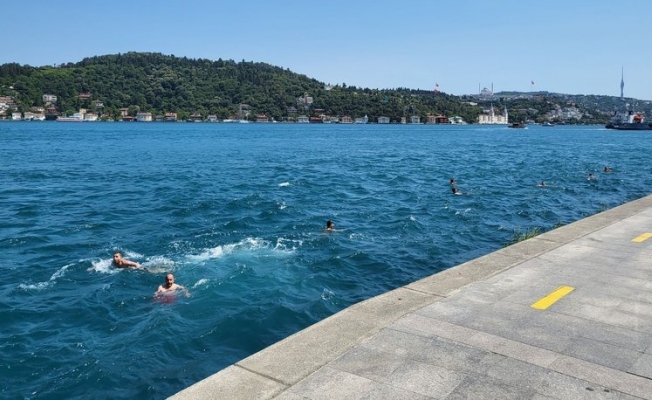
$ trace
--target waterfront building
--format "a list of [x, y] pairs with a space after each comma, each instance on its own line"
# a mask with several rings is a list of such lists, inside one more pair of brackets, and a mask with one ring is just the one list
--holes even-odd
[[297, 118], [297, 123], [309, 123], [310, 121], [308, 116], [302, 115]]
[[407, 122], [407, 121], [406, 117], [401, 117], [400, 123], [402, 124], [406, 124]]
[[84, 116], [84, 121], [94, 122], [98, 120], [98, 115], [94, 113], [85, 113]]
[[428, 115], [427, 118], [427, 124], [449, 124], [451, 123], [447, 117], [442, 115]]
[[340, 122], [343, 124], [350, 124], [354, 122], [350, 116], [342, 116]]
[[218, 119], [216, 115], [208, 115], [206, 121], [207, 122], [218, 122]]
[[421, 124], [421, 121], [419, 116], [412, 116], [410, 119], [410, 124]]
[[259, 114], [258, 116], [257, 114], [256, 121], [258, 123], [268, 123], [269, 121], [268, 117], [264, 114]]
[[360, 118], [356, 118], [355, 121], [356, 124], [367, 124], [368, 122], [368, 117], [366, 114], [364, 117]]
[[490, 110], [488, 114], [482, 114], [478, 116], [478, 124], [487, 124], [508, 125], [508, 113], [506, 107], [505, 107], [503, 115], [496, 115], [494, 111], [493, 105], [492, 104]]
[[378, 124], [388, 124], [390, 123], [390, 119], [389, 117], [381, 116], [382, 117], [378, 117]]
[[136, 121], [139, 122], [152, 122], [153, 118], [152, 114], [149, 112], [138, 112], [136, 116]]

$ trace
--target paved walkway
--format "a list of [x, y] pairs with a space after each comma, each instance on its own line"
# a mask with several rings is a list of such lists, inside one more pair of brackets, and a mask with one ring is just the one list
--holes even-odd
[[588, 399], [652, 399], [652, 237], [652, 200], [649, 196], [543, 234], [355, 305], [225, 369], [175, 395], [173, 399], [456, 399]]

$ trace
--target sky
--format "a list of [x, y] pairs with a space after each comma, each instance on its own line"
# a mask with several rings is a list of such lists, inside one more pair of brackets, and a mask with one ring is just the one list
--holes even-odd
[[0, 53], [0, 64], [12, 62], [34, 66], [56, 65], [94, 56], [130, 52], [156, 52], [180, 57], [262, 62], [282, 67], [326, 83], [379, 89], [408, 88], [440, 91], [454, 95], [473, 94], [486, 87], [495, 91], [545, 91], [561, 93], [620, 96], [621, 71], [624, 71], [624, 96], [652, 101], [652, 52], [650, 48], [652, 7], [651, 0], [490, 0], [402, 0], [347, 0], [314, 1], [306, 0], [250, 0], [246, 1], [200, 0], [171, 1], [117, 0], [98, 2], [51, 0], [4, 3], [2, 14], [14, 18], [3, 18], [3, 30], [6, 34]]

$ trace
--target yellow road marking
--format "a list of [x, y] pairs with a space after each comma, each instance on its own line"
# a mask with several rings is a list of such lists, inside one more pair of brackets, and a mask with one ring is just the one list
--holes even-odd
[[642, 234], [641, 235], [633, 239], [632, 238], [632, 242], [640, 243], [652, 237], [652, 233], [648, 233], [650, 232]]
[[554, 291], [533, 304], [532, 303], [531, 307], [537, 309], [544, 310], [548, 308], [556, 302], [574, 290], [574, 288], [569, 286], [561, 286]]

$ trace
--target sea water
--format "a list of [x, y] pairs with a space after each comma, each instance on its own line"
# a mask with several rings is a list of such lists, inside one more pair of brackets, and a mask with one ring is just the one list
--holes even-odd
[[[163, 398], [353, 304], [495, 250], [534, 228], [545, 231], [652, 193], [652, 134], [645, 132], [610, 131], [598, 126], [511, 129], [501, 126], [215, 124], [0, 122], [0, 262], [0, 369], [2, 398]], [[191, 293], [168, 302], [157, 301], [152, 295], [169, 271]], [[142, 264], [147, 270], [118, 270], [110, 264], [115, 250]], [[454, 176], [463, 195], [452, 195], [449, 180]], [[323, 231], [327, 219], [335, 221], [336, 232]], [[607, 164], [614, 172], [602, 173]]]

